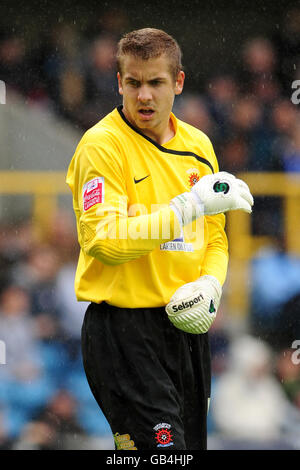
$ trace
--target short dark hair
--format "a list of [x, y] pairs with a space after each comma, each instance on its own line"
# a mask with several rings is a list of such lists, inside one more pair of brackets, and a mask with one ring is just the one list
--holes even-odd
[[178, 74], [182, 67], [181, 61], [182, 53], [177, 41], [171, 36], [162, 30], [153, 28], [145, 28], [137, 30], [125, 34], [118, 43], [117, 58], [117, 65], [118, 71], [122, 76], [122, 56], [129, 55], [145, 60], [159, 57], [164, 53], [168, 59], [169, 57], [170, 65], [170, 70], [172, 77], [176, 80]]

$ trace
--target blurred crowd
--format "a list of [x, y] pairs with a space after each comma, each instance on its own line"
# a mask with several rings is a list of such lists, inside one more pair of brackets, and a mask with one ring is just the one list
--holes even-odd
[[[210, 76], [196, 86], [188, 81], [183, 95], [176, 100], [175, 113], [179, 117], [204, 131], [212, 140], [223, 169], [236, 173], [244, 170], [257, 171], [300, 171], [299, 107], [291, 101], [291, 95], [298, 91], [292, 87], [293, 82], [300, 79], [300, 7], [288, 11], [282, 24], [270, 37], [252, 37], [239, 46], [239, 57], [231, 71]], [[118, 40], [123, 32], [129, 28], [127, 15], [120, 10], [117, 15], [114, 11], [104, 13], [94, 29], [82, 32], [73, 24], [59, 23], [46, 33], [41, 33], [37, 44], [27, 44], [23, 36], [10, 32], [0, 32], [0, 76], [7, 86], [22, 94], [30, 105], [49, 108], [68, 120], [81, 131], [88, 129], [121, 102], [117, 87], [115, 54]], [[189, 63], [186, 68], [188, 76], [197, 74]], [[224, 70], [225, 58], [224, 64], [220, 64], [220, 70]], [[194, 85], [189, 89], [189, 82]]]
[[[0, 339], [6, 346], [6, 363], [0, 366], [0, 449], [112, 448], [113, 444], [109, 427], [90, 392], [83, 370], [80, 349], [80, 328], [87, 304], [76, 302], [73, 285], [78, 253], [78, 247], [73, 216], [68, 212], [59, 212], [49, 224], [47, 236], [40, 240], [31, 221], [0, 224]], [[300, 260], [285, 253], [278, 200], [257, 199], [253, 225], [278, 235], [278, 244], [269, 248], [252, 263], [253, 281], [252, 329], [249, 334], [233, 338], [227, 323], [226, 303], [211, 331], [213, 378], [213, 402], [209, 416], [210, 447], [244, 448], [248, 446], [270, 448], [300, 447], [300, 352], [291, 348], [292, 342], [300, 337]], [[222, 169], [236, 174], [242, 171], [269, 171], [300, 172], [300, 107], [291, 101], [293, 81], [300, 80], [300, 8], [288, 11], [281, 26], [268, 37], [253, 37], [240, 46], [239, 62], [234, 70], [210, 77], [196, 89], [186, 87], [183, 95], [176, 98], [174, 110], [176, 116], [204, 131], [212, 140]], [[121, 103], [117, 88], [115, 54], [117, 42], [129, 23], [125, 13], [104, 13], [96, 27], [83, 35], [74, 24], [61, 23], [40, 38], [38, 45], [27, 44], [23, 37], [15, 33], [0, 31], [0, 78], [10, 88], [24, 97], [28, 105], [50, 110], [83, 132]], [[222, 442], [213, 436], [222, 436]]]
[[49, 230], [42, 240], [31, 221], [24, 221], [18, 224], [1, 224], [0, 237], [0, 338], [5, 345], [5, 357], [2, 352], [0, 370], [0, 448], [48, 449], [89, 448], [112, 448], [112, 439], [109, 427], [90, 391], [85, 376], [82, 364], [80, 346], [81, 323], [88, 304], [76, 302], [74, 291], [74, 278], [78, 254], [78, 246], [74, 222], [71, 212], [60, 210], [49, 223]]
[[[92, 395], [87, 383], [82, 364], [80, 345], [81, 326], [87, 303], [76, 301], [73, 287], [78, 254], [78, 246], [73, 215], [65, 209], [60, 209], [49, 222], [48, 229], [41, 238], [31, 220], [0, 225], [0, 338], [5, 347], [5, 356], [0, 350], [0, 449], [35, 449], [39, 450], [74, 449], [113, 449], [113, 440], [109, 426]], [[210, 334], [213, 378], [211, 407], [209, 417], [210, 448], [300, 448], [300, 341], [291, 348], [291, 339], [297, 337], [294, 327], [275, 332], [276, 341], [271, 344], [250, 333], [232, 334], [230, 315], [226, 309], [226, 295]], [[299, 302], [289, 313], [289, 319], [294, 315], [293, 326], [298, 321], [295, 314], [299, 306]]]

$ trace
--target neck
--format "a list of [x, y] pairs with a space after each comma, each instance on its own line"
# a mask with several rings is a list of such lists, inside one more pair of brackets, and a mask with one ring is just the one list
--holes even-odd
[[161, 131], [158, 129], [141, 129], [141, 130], [145, 136], [149, 137], [160, 145], [162, 145], [166, 143], [174, 137], [175, 133], [175, 131], [172, 120], [173, 119], [169, 118], [169, 121], [167, 126]]

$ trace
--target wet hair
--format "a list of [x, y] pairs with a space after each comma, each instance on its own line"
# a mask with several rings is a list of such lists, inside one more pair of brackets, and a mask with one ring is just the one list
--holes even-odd
[[175, 81], [179, 72], [183, 68], [181, 63], [182, 53], [177, 41], [171, 36], [162, 30], [153, 28], [145, 28], [137, 30], [125, 34], [118, 43], [117, 58], [117, 65], [118, 71], [122, 76], [122, 59], [126, 54], [146, 61], [153, 58], [157, 58], [164, 54], [169, 59], [170, 67], [170, 72], [174, 80]]

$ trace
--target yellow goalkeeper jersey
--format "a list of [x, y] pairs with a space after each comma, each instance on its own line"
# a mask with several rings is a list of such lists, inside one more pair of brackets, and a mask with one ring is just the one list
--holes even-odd
[[183, 284], [196, 280], [199, 276], [207, 274], [213, 275], [223, 284], [226, 276], [228, 257], [227, 237], [224, 230], [225, 222], [224, 214], [212, 216], [203, 216], [182, 229], [169, 203], [172, 198], [190, 189], [204, 175], [219, 171], [216, 157], [210, 140], [203, 132], [170, 115], [175, 131], [174, 137], [162, 146], [139, 131], [127, 120], [120, 105], [85, 133], [78, 145], [69, 167], [66, 180], [73, 193], [73, 206], [76, 217], [79, 243], [81, 247], [75, 279], [75, 290], [78, 301], [105, 302], [122, 308], [158, 307], [166, 305], [175, 291]]

